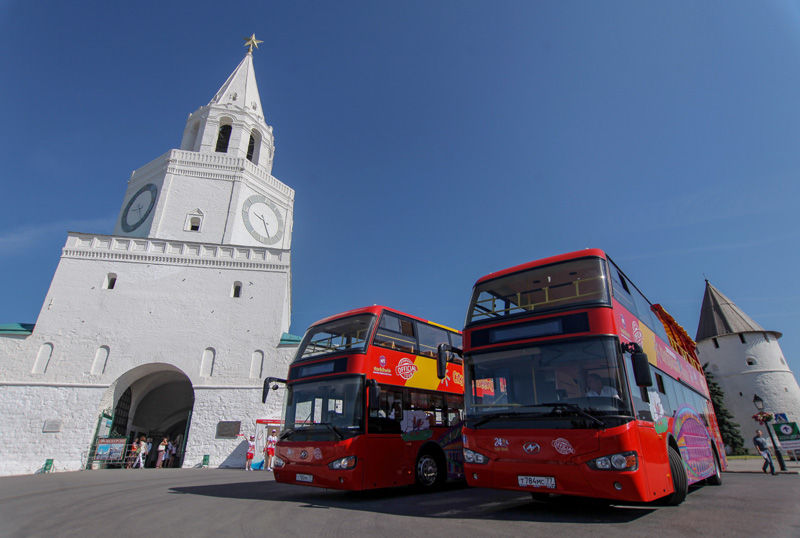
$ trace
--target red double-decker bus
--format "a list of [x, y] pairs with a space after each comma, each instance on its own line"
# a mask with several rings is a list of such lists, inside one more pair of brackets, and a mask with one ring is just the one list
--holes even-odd
[[[673, 505], [684, 501], [688, 485], [702, 481], [720, 485], [726, 457], [706, 383], [692, 340], [664, 309], [651, 303], [602, 250], [588, 249], [517, 266], [485, 276], [475, 284], [464, 331], [465, 411], [464, 441], [465, 475], [471, 486], [531, 491], [536, 499], [549, 499], [553, 494], [582, 496], [623, 501], [652, 501], [658, 499]], [[440, 361], [451, 354], [443, 346]]]
[[273, 463], [275, 480], [279, 482], [338, 489], [357, 490], [405, 485], [416, 483], [425, 488], [434, 488], [448, 479], [463, 478], [461, 433], [464, 383], [461, 359], [437, 365], [437, 351], [440, 345], [461, 347], [461, 334], [456, 330], [382, 306], [374, 306], [350, 311], [320, 320], [307, 330], [285, 381], [269, 378], [265, 381], [264, 400], [275, 381], [286, 382], [284, 428], [280, 434]]

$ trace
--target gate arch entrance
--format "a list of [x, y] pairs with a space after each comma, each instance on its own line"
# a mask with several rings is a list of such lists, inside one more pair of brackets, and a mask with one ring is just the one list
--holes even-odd
[[112, 416], [110, 436], [127, 438], [128, 443], [143, 436], [152, 439], [153, 449], [147, 460], [147, 466], [155, 466], [158, 443], [165, 437], [176, 444], [177, 450], [173, 465], [179, 468], [182, 464], [194, 401], [194, 390], [191, 382], [186, 374], [175, 366], [165, 363], [150, 363], [133, 368], [121, 376], [109, 387], [101, 402], [101, 415]]

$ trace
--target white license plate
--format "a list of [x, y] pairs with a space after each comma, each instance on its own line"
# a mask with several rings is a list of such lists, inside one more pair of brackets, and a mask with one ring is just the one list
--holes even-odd
[[301, 482], [312, 482], [313, 480], [313, 475], [307, 474], [302, 474], [298, 473], [297, 475], [296, 473], [296, 481]]
[[528, 487], [554, 489], [556, 488], [556, 484], [555, 477], [543, 476], [524, 476], [521, 475], [517, 477], [519, 486]]

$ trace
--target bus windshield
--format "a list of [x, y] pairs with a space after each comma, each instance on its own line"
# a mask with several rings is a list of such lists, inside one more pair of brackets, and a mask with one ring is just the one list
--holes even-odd
[[363, 353], [366, 349], [367, 339], [375, 318], [373, 314], [362, 314], [344, 318], [313, 326], [309, 328], [298, 350], [297, 358], [304, 359], [341, 351], [346, 351]]
[[609, 304], [608, 291], [604, 259], [593, 257], [580, 259], [538, 267], [490, 280], [479, 284], [475, 287], [466, 325], [477, 322], [496, 320], [519, 314], [541, 313], [552, 310], [583, 305]]
[[340, 440], [363, 432], [363, 388], [364, 384], [362, 376], [345, 376], [327, 380], [294, 383], [287, 386], [284, 422], [285, 429], [281, 439], [298, 440]]
[[617, 351], [615, 340], [609, 336], [578, 341], [548, 344], [520, 349], [466, 356], [465, 361], [465, 406], [468, 425], [474, 428], [577, 428], [610, 427], [632, 419], [630, 400], [627, 394], [623, 362]]

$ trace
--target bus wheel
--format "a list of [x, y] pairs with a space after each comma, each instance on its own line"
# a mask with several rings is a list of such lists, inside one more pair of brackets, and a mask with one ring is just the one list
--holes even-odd
[[707, 485], [718, 486], [722, 484], [721, 470], [718, 457], [716, 451], [712, 449], [712, 453], [714, 461], [714, 474], [706, 478], [705, 482]]
[[670, 471], [672, 478], [674, 488], [674, 492], [665, 498], [665, 504], [675, 506], [683, 502], [688, 492], [688, 481], [685, 469], [681, 458], [679, 454], [673, 447], [669, 446], [668, 451]]
[[417, 485], [424, 489], [432, 489], [440, 485], [445, 479], [443, 466], [437, 458], [429, 452], [420, 454], [416, 463], [416, 479]]

